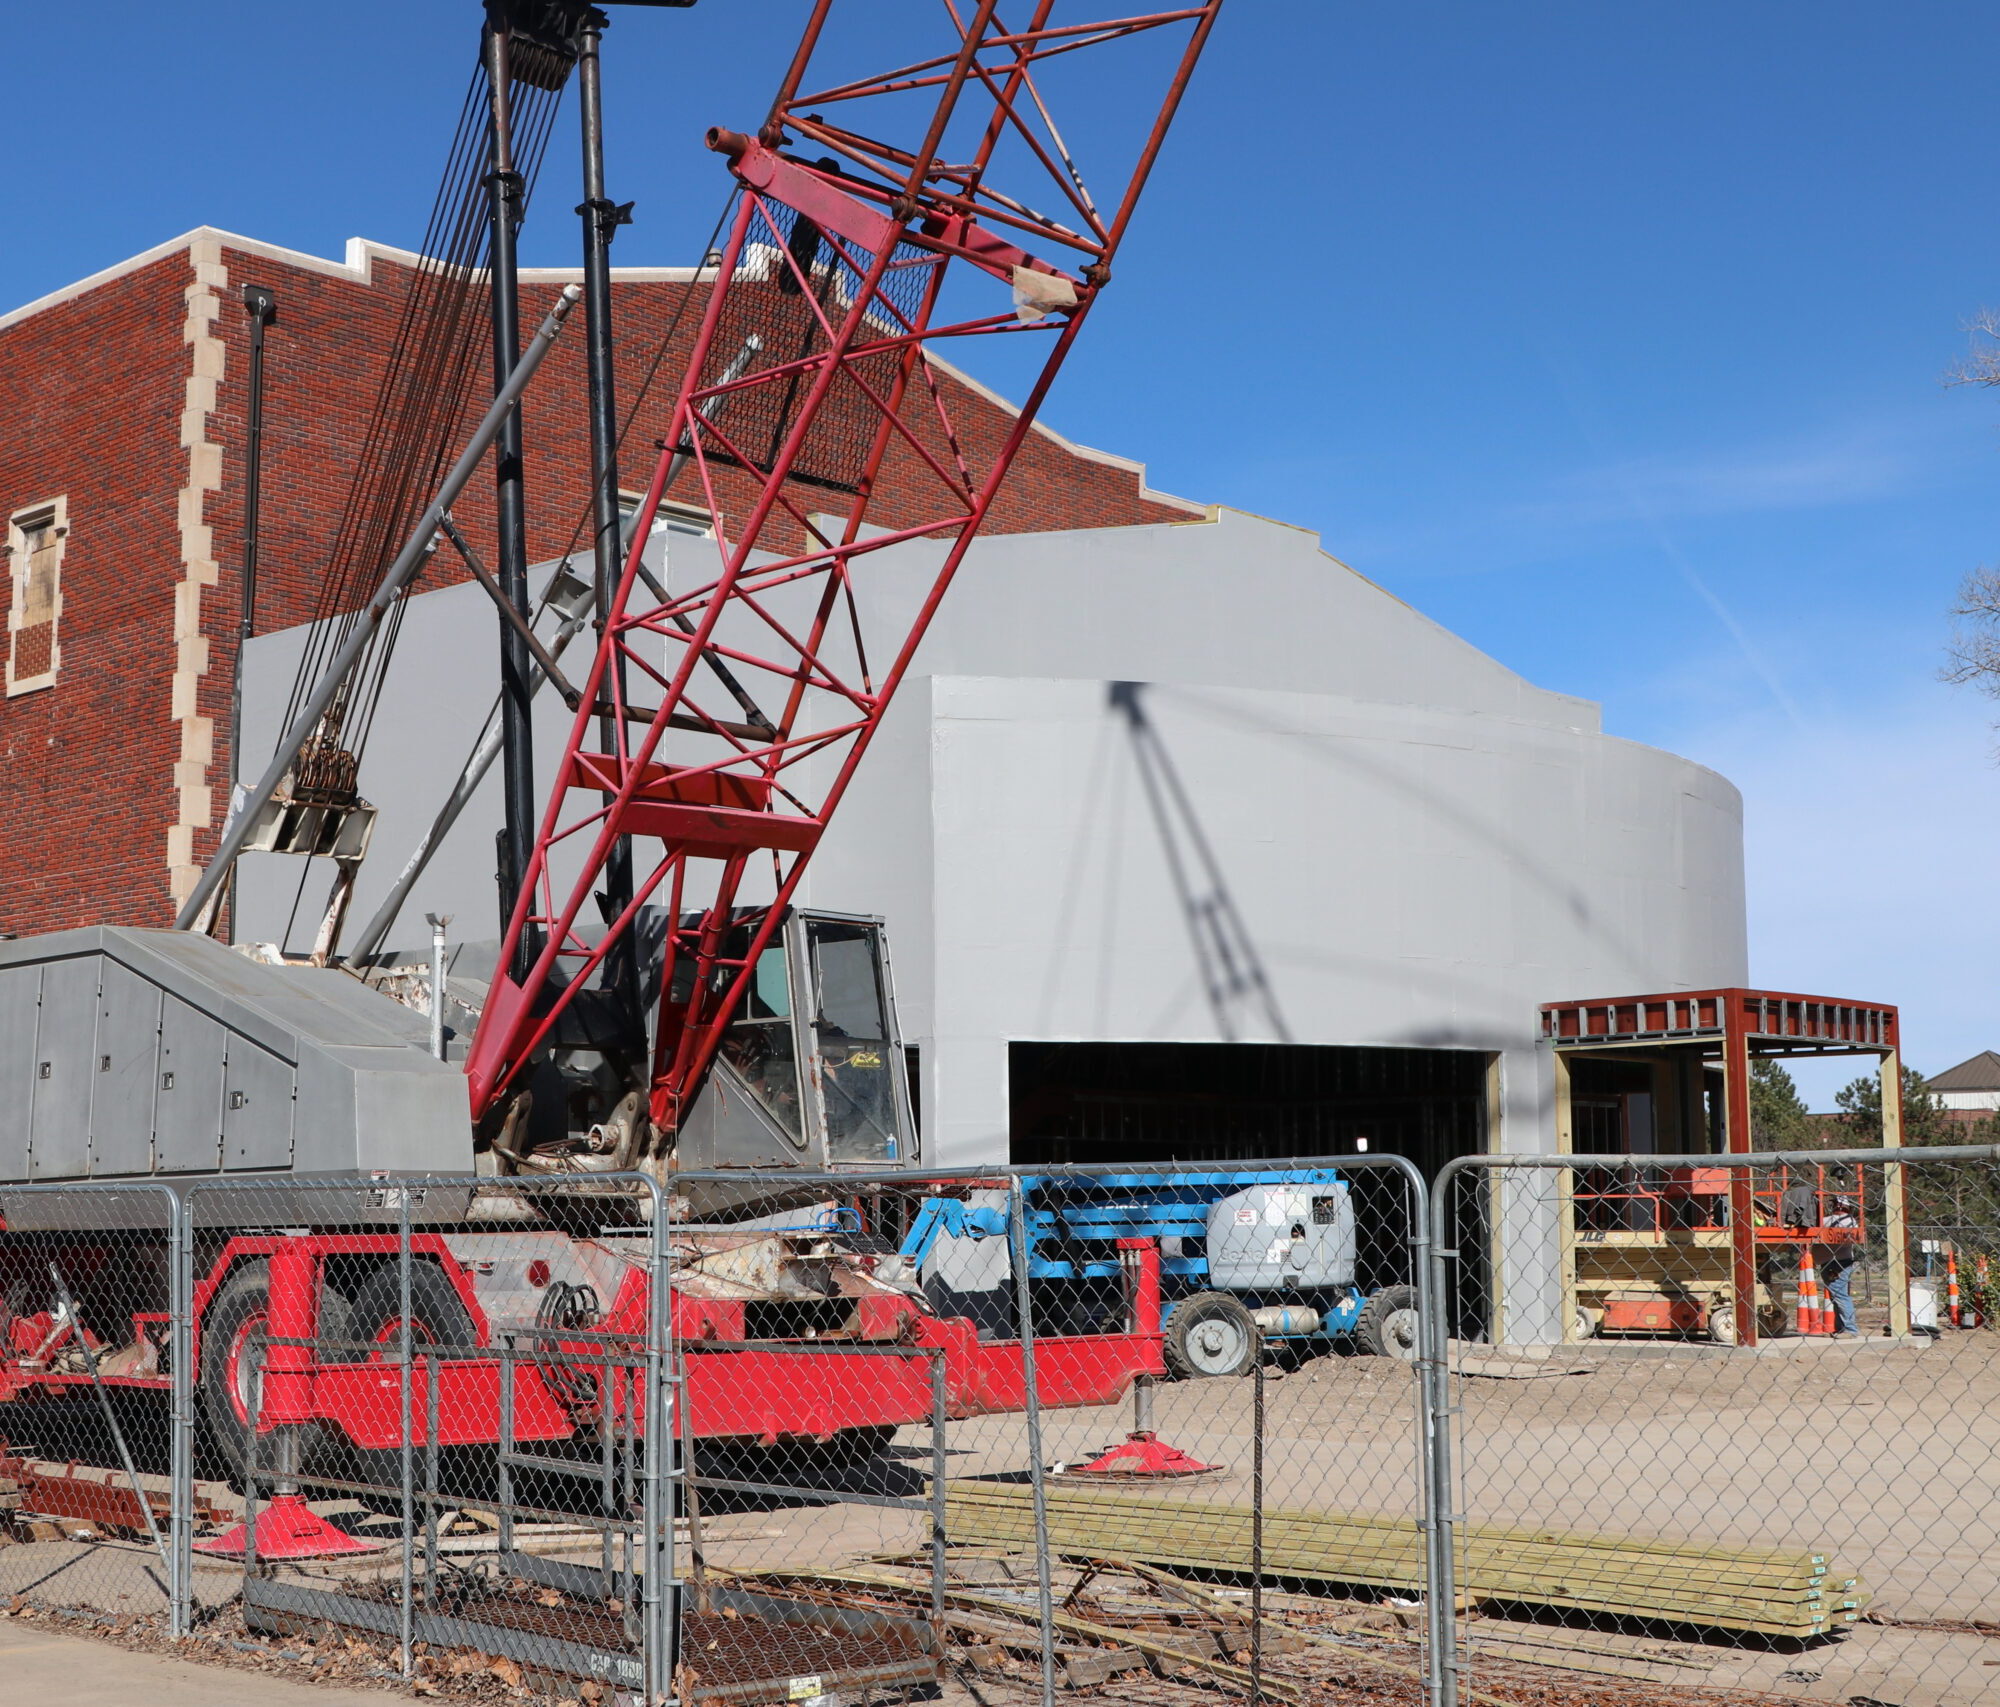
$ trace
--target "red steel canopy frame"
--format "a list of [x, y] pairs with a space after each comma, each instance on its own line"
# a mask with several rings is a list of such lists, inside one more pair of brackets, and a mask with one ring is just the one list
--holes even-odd
[[[940, 0], [940, 51], [878, 74], [807, 83], [834, 0], [818, 0], [770, 115], [756, 136], [709, 132], [741, 189], [718, 272], [560, 771], [468, 1062], [474, 1118], [491, 1115], [646, 903], [663, 904], [670, 923], [648, 1106], [656, 1129], [671, 1134], [709, 1065], [747, 981], [1062, 364], [1097, 297], [1222, 0], [1097, 21], [1056, 20], [1057, 0], [1026, 0], [1021, 28], [1005, 26], [996, 0]], [[1052, 341], [1016, 419], [997, 443], [961, 434], [926, 353], [936, 341], [1026, 334]], [[1165, 86], [1108, 201], [1095, 199], [1052, 114], [1047, 84], [1082, 65], [1093, 93]], [[658, 594], [641, 586], [640, 560], [670, 481], [690, 471], [716, 529], [713, 571]], [[942, 545], [913, 617], [881, 618], [856, 595], [874, 552], [920, 539]], [[620, 838], [656, 839], [661, 853], [594, 943], [578, 930]], [[1012, 290], [1004, 312], [945, 313], [942, 292], [954, 260], [973, 276], [953, 300]], [[894, 514], [870, 516], [879, 474], [892, 455], [899, 469]], [[744, 940], [737, 900], [755, 861], [762, 900]], [[849, 21], [860, 41], [881, 15], [864, 5]], [[508, 976], [518, 943], [533, 958], [522, 982]], [[903, 140], [880, 140], [856, 127], [877, 119]], [[615, 751], [600, 750], [600, 716], [615, 730]]]
[[[1548, 1003], [1541, 1007], [1543, 1037], [1561, 1054], [1632, 1048], [1644, 1050], [1689, 1049], [1704, 1057], [1718, 1052], [1725, 1070], [1723, 1153], [1745, 1154], [1753, 1151], [1749, 1089], [1751, 1056], [1873, 1054], [1879, 1058], [1884, 1145], [1901, 1144], [1901, 1102], [1898, 1010], [1886, 1004], [1739, 988]], [[1747, 1169], [1729, 1170], [1732, 1282], [1739, 1344], [1757, 1343], [1757, 1243], [1753, 1181]], [[1885, 1170], [1885, 1231], [1890, 1251], [1892, 1329], [1908, 1333], [1908, 1304], [1899, 1254], [1905, 1247], [1904, 1184], [1900, 1168]]]

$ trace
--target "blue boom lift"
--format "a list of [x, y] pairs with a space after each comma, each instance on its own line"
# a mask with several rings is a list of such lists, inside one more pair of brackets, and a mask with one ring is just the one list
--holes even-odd
[[[1334, 1167], [1299, 1170], [1221, 1170], [1180, 1173], [1046, 1174], [1023, 1177], [1030, 1295], [1040, 1331], [1076, 1333], [1110, 1329], [1124, 1310], [1124, 1270], [1118, 1240], [1149, 1239], [1159, 1243], [1166, 1360], [1183, 1377], [1248, 1373], [1267, 1341], [1309, 1348], [1349, 1339], [1368, 1352], [1408, 1359], [1416, 1355], [1416, 1296], [1411, 1286], [1388, 1285], [1366, 1294], [1357, 1284], [1356, 1214], [1350, 1182]], [[926, 1200], [899, 1249], [905, 1273], [920, 1277], [936, 1308], [1000, 1324], [1013, 1304], [1006, 1257], [1006, 1192], [975, 1190]]]

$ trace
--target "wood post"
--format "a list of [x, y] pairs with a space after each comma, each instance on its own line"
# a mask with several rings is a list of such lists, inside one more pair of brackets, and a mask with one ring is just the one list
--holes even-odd
[[[1573, 1168], [1557, 1172], [1558, 1198], [1559, 1254], [1561, 1285], [1560, 1312], [1560, 1338], [1565, 1342], [1578, 1341], [1578, 1301], [1575, 1212], [1575, 1176]], [[1554, 1051], [1553, 1058], [1556, 1146], [1559, 1153], [1571, 1153], [1575, 1150], [1570, 1065], [1563, 1051]]]
[[[1757, 1296], [1758, 1281], [1753, 1204], [1753, 1182], [1747, 1168], [1735, 1168], [1730, 1171], [1730, 1223], [1732, 1262], [1732, 1288], [1736, 1326], [1736, 1344], [1753, 1348], [1758, 1342]], [[1740, 992], [1730, 991], [1724, 997], [1725, 1152], [1740, 1155], [1753, 1149], [1749, 1088], [1750, 1062], [1747, 1027]]]
[[[1891, 1334], [1899, 1339], [1911, 1333], [1909, 1290], [1909, 1263], [1906, 1208], [1906, 1169], [1900, 1166], [1884, 1166], [1884, 1223]], [[1901, 1148], [1903, 1143], [1899, 1049], [1892, 1047], [1882, 1053], [1880, 1067], [1881, 1142], [1884, 1148]]]

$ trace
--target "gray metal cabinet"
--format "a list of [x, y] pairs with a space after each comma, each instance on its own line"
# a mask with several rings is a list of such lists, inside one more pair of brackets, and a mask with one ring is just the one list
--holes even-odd
[[156, 1122], [157, 1166], [160, 1172], [213, 1172], [221, 1162], [225, 1027], [178, 998], [166, 994], [162, 1006]]
[[126, 1180], [267, 1172], [461, 1171], [472, 1162], [463, 1075], [427, 1054], [425, 1018], [340, 971], [260, 964], [193, 933], [100, 926], [24, 939], [0, 939], [0, 1215], [8, 1226], [83, 1226], [101, 1197], [8, 1196], [4, 1188], [25, 1181]]
[[109, 958], [101, 960], [90, 1112], [90, 1172], [98, 1176], [129, 1176], [150, 1173], [154, 1167], [153, 1132], [155, 1100], [158, 1093], [162, 993], [157, 986]]
[[33, 1075], [30, 1118], [30, 1178], [78, 1178], [87, 1172], [89, 1157], [89, 1125], [99, 963], [90, 956], [52, 962], [43, 967]]
[[228, 1169], [271, 1169], [288, 1167], [293, 1158], [294, 1069], [289, 1063], [233, 1032], [228, 1035], [222, 1111], [223, 1166]]
[[11, 1135], [4, 1154], [17, 1166], [29, 1147], [27, 1125], [32, 1106], [42, 969], [39, 965], [0, 968], [0, 1131]]

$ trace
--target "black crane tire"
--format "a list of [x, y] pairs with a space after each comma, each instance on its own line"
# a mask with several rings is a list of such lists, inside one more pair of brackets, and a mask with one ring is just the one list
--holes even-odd
[[[435, 1262], [419, 1258], [410, 1263], [410, 1341], [419, 1366], [426, 1348], [471, 1348], [479, 1343], [474, 1322], [458, 1292]], [[328, 1360], [395, 1363], [399, 1355], [403, 1309], [400, 1263], [392, 1261], [378, 1267], [354, 1290], [349, 1340], [371, 1349], [347, 1351]], [[381, 1512], [401, 1512], [403, 1453], [398, 1447], [365, 1448], [337, 1435], [321, 1451], [329, 1475], [376, 1490], [353, 1495], [364, 1507]], [[458, 1481], [462, 1453], [456, 1448], [441, 1448], [440, 1481]], [[418, 1445], [411, 1466], [416, 1486], [425, 1483], [424, 1448]], [[412, 1422], [421, 1439], [422, 1413], [419, 1409]], [[400, 1397], [391, 1391], [386, 1402], [397, 1406]]]
[[[225, 1476], [240, 1486], [250, 1461], [252, 1436], [249, 1423], [254, 1349], [260, 1346], [268, 1330], [269, 1264], [262, 1258], [237, 1265], [202, 1315], [198, 1385], [204, 1440]], [[321, 1339], [344, 1340], [351, 1334], [351, 1304], [344, 1294], [329, 1283], [321, 1282], [318, 1329]], [[309, 1469], [324, 1456], [329, 1437], [321, 1424], [308, 1424], [300, 1431], [300, 1468]], [[258, 1479], [267, 1487], [277, 1461], [277, 1442], [266, 1432], [255, 1439]]]
[[[410, 1315], [412, 1348], [419, 1352], [427, 1346], [469, 1348], [479, 1343], [473, 1321], [458, 1292], [435, 1263], [419, 1259], [410, 1265]], [[356, 1289], [351, 1308], [351, 1341], [380, 1347], [375, 1352], [346, 1354], [339, 1361], [392, 1360], [398, 1355], [403, 1309], [400, 1264], [392, 1262], [378, 1267]]]

